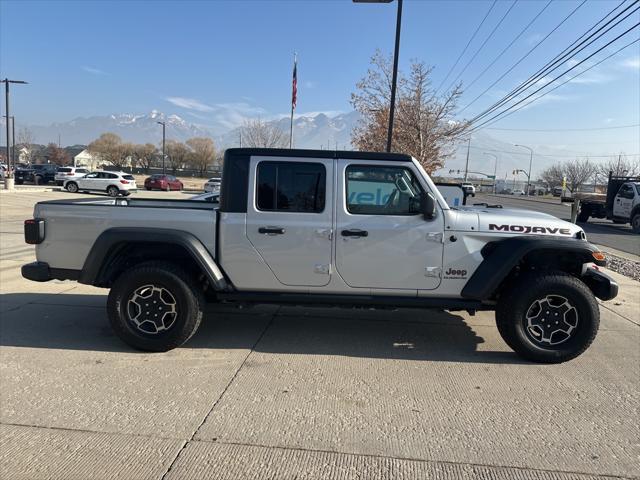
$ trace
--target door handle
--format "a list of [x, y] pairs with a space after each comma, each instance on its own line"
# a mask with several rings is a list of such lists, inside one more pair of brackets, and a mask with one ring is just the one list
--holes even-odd
[[348, 230], [342, 230], [340, 234], [344, 237], [366, 237], [368, 236], [368, 232], [363, 230], [355, 229], [352, 229]]
[[280, 235], [285, 233], [285, 229], [281, 227], [275, 227], [270, 226], [266, 227], [261, 227], [257, 230], [260, 234], [273, 235]]

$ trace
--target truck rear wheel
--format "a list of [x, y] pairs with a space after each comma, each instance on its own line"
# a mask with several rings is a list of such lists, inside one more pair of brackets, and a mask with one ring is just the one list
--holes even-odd
[[568, 274], [561, 272], [531, 272], [523, 276], [501, 296], [496, 309], [496, 320], [498, 329], [504, 341], [520, 356], [531, 361], [543, 363], [561, 363], [572, 359], [583, 353], [593, 341], [597, 333], [599, 325], [599, 307], [594, 295], [582, 281]]
[[117, 278], [108, 296], [107, 308], [109, 320], [114, 331], [124, 342], [137, 349], [158, 352], [167, 351], [180, 346], [189, 340], [197, 330], [202, 319], [204, 307], [204, 299], [200, 288], [187, 273], [174, 264], [165, 262], [149, 262], [127, 271]]
[[583, 206], [582, 205], [580, 211], [577, 216], [577, 221], [583, 223], [587, 222], [591, 214], [591, 209], [587, 207]]

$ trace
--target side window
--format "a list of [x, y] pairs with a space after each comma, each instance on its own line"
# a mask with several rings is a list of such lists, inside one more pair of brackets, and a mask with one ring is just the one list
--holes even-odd
[[634, 194], [630, 185], [623, 185], [620, 189], [618, 194], [620, 197], [629, 199], [634, 197]]
[[93, 172], [95, 173], [91, 173], [87, 175], [86, 174], [86, 178], [99, 178], [99, 175], [101, 175], [97, 172]]
[[377, 215], [415, 215], [420, 213], [420, 199], [424, 191], [413, 173], [409, 169], [402, 167], [352, 165], [346, 168], [346, 204], [348, 212], [354, 214]]
[[267, 211], [304, 212], [318, 213], [324, 211], [326, 184], [326, 170], [323, 164], [309, 163], [283, 162], [260, 162], [257, 168], [257, 209]]

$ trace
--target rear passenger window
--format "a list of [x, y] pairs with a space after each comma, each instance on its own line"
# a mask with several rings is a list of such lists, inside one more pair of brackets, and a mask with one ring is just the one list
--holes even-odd
[[325, 206], [326, 172], [324, 165], [315, 163], [279, 162], [260, 162], [257, 169], [257, 209], [268, 211], [307, 212], [319, 213], [323, 211]]

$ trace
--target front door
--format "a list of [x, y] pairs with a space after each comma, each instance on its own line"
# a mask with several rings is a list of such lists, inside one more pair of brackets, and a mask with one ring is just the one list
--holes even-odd
[[338, 164], [338, 191], [345, 192], [337, 209], [336, 248], [336, 270], [349, 286], [386, 289], [435, 290], [439, 285], [443, 258], [443, 246], [442, 239], [444, 223], [442, 212], [439, 208], [434, 220], [426, 220], [420, 212], [420, 197], [428, 187], [420, 183], [418, 173], [412, 164], [393, 165], [397, 162], [386, 163], [340, 160]]
[[276, 158], [253, 157], [250, 164], [249, 196], [246, 231], [248, 239], [283, 286], [322, 286], [329, 283], [332, 269], [331, 265], [333, 210], [333, 159], [317, 159], [305, 158], [280, 161]]
[[624, 184], [620, 189], [614, 200], [613, 211], [614, 216], [619, 217], [626, 218], [630, 217], [632, 208], [634, 201], [635, 193], [634, 188], [632, 184]]

